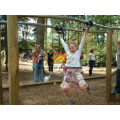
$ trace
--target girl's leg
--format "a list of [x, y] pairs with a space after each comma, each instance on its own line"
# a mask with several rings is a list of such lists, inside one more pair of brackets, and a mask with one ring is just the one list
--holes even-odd
[[69, 100], [71, 97], [69, 90], [63, 90], [67, 96]]
[[71, 96], [69, 90], [64, 90], [64, 91], [68, 98], [67, 105], [71, 105], [75, 104], [75, 100], [71, 98]]
[[91, 89], [88, 83], [87, 86], [87, 91], [90, 95], [91, 93]]

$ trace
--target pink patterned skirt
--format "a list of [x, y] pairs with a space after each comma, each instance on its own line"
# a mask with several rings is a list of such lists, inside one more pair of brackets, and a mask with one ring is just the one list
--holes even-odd
[[75, 89], [79, 89], [83, 91], [86, 90], [86, 89], [88, 86], [84, 79], [84, 78], [80, 71], [76, 71], [75, 74], [79, 82], [79, 85], [76, 85], [74, 82], [74, 78], [71, 72], [70, 76], [70, 80], [71, 81], [67, 82], [66, 81], [67, 74], [64, 76], [63, 81], [60, 86], [62, 89], [62, 90]]

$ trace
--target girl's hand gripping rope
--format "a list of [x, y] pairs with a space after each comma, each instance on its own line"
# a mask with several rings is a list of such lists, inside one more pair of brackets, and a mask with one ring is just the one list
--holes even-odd
[[84, 24], [83, 31], [87, 28], [88, 30], [92, 27], [93, 23], [92, 21], [88, 21]]

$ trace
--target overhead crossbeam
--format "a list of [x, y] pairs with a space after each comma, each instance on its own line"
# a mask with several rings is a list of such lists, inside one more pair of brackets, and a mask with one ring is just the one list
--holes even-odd
[[[20, 22], [19, 20], [18, 24], [24, 25], [37, 26], [46, 27], [51, 28], [55, 28], [56, 26], [47, 25], [39, 23], [34, 23], [24, 22]], [[63, 28], [63, 30], [73, 31], [78, 32], [83, 32], [83, 30], [79, 30], [66, 28]], [[107, 31], [88, 31], [88, 33], [107, 33]], [[0, 21], [0, 23], [5, 24], [7, 24], [7, 21]]]
[[[17, 17], [30, 17], [43, 18], [49, 18], [58, 19], [62, 19], [67, 20], [74, 21], [82, 23], [86, 23], [86, 21], [84, 20], [82, 20], [70, 17], [63, 16], [59, 16], [55, 15], [57, 16], [53, 15], [20, 15]], [[98, 24], [93, 23], [93, 26], [99, 27], [103, 28], [108, 29], [120, 30], [120, 28], [115, 27], [111, 27]]]

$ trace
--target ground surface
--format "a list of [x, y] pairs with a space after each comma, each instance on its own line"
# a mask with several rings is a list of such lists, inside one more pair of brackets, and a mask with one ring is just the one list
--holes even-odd
[[[63, 92], [60, 87], [60, 83], [58, 83], [55, 86], [51, 84], [41, 85], [25, 87], [20, 87], [20, 104], [23, 105], [66, 105], [67, 99], [66, 95]], [[90, 86], [92, 89], [92, 94], [88, 94], [87, 91], [74, 90], [70, 90], [72, 96], [76, 101], [76, 105], [105, 105], [106, 103], [106, 98], [105, 90], [106, 92], [105, 85], [105, 78], [100, 78], [102, 79], [94, 79], [86, 80], [86, 81]], [[20, 70], [20, 84], [31, 83], [33, 83], [33, 78], [32, 63], [30, 62], [20, 62], [19, 68]], [[50, 80], [62, 80], [63, 77], [62, 70], [59, 70], [59, 66], [55, 65], [55, 67], [58, 67], [57, 69], [54, 69], [54, 73], [53, 77], [50, 78]], [[3, 103], [4, 105], [8, 105], [9, 103], [9, 90], [7, 89], [3, 89]], [[105, 68], [94, 68], [93, 73], [94, 73], [93, 76], [96, 76], [105, 75]], [[3, 87], [8, 85], [8, 76], [6, 72], [2, 72]], [[88, 74], [89, 68], [87, 67], [83, 67], [84, 73], [84, 77], [89, 77]], [[117, 97], [117, 102], [111, 102], [108, 104], [113, 105], [115, 104], [118, 105], [120, 104], [120, 97], [118, 94]], [[116, 74], [115, 73], [112, 77], [112, 89], [110, 90], [113, 90], [115, 83]], [[46, 74], [43, 75], [45, 76], [49, 75], [48, 74], [47, 70], [46, 69]], [[114, 68], [113, 71], [115, 70]]]

